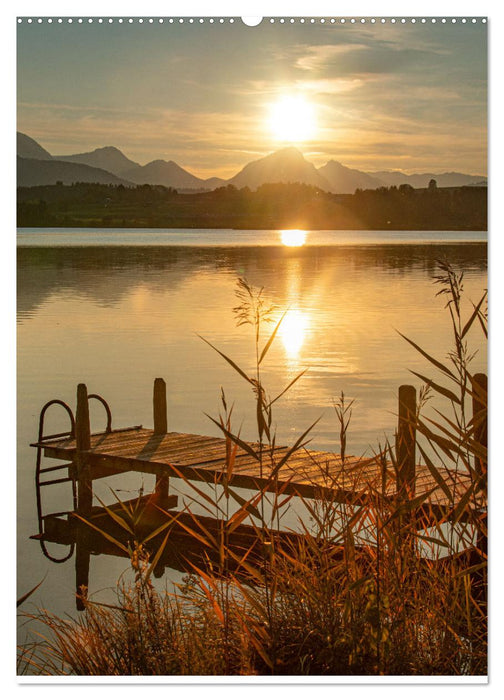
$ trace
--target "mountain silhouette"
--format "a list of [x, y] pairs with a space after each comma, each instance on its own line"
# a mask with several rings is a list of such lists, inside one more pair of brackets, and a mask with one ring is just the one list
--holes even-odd
[[39, 185], [51, 185], [60, 182], [66, 185], [80, 182], [120, 185], [131, 185], [128, 181], [118, 177], [108, 171], [82, 164], [53, 160], [43, 160], [17, 157], [17, 185], [27, 187]]
[[217, 177], [212, 177], [205, 180], [204, 179], [205, 187], [211, 190], [224, 186], [228, 184], [228, 181], [224, 179]]
[[17, 131], [17, 155], [24, 158], [31, 158], [41, 160], [52, 160], [52, 155], [33, 139], [25, 134]]
[[161, 185], [181, 189], [200, 189], [205, 187], [205, 180], [198, 178], [187, 171], [172, 160], [168, 161], [157, 159], [143, 166], [137, 166], [124, 172], [124, 176], [129, 180], [137, 184], [142, 184]]
[[305, 183], [336, 194], [351, 194], [357, 189], [371, 189], [408, 184], [415, 188], [426, 188], [431, 179], [435, 179], [439, 187], [457, 187], [467, 185], [486, 185], [487, 179], [481, 176], [455, 172], [407, 174], [397, 170], [368, 172], [350, 168], [335, 160], [330, 160], [318, 170], [296, 147], [286, 147], [249, 163], [228, 180], [216, 177], [203, 179], [193, 175], [173, 161], [158, 159], [142, 166], [126, 157], [120, 150], [112, 146], [98, 148], [90, 152], [61, 156], [53, 156], [33, 139], [19, 131], [17, 135], [18, 161], [18, 186], [55, 184], [58, 180], [68, 183], [79, 181], [129, 185], [138, 184], [161, 185], [183, 191], [198, 191], [211, 190], [230, 184], [238, 188], [247, 187], [253, 190], [266, 183]]
[[293, 147], [286, 147], [248, 164], [227, 182], [238, 188], [247, 186], [251, 189], [255, 189], [263, 184], [270, 183], [303, 183], [319, 187], [324, 190], [331, 190], [328, 182], [317, 170], [313, 164], [307, 161], [299, 150]]
[[317, 170], [329, 183], [332, 192], [342, 194], [353, 194], [357, 188], [366, 189], [375, 189], [384, 185], [383, 181], [364, 172], [346, 167], [338, 161], [332, 160]]
[[437, 173], [422, 173], [406, 174], [400, 171], [379, 171], [370, 174], [374, 177], [380, 179], [385, 186], [399, 186], [402, 184], [408, 184], [415, 188], [423, 188], [428, 187], [430, 180], [434, 179], [439, 187], [455, 187], [473, 185], [487, 185], [487, 180], [479, 175], [472, 175], [455, 172]]
[[118, 149], [112, 146], [98, 148], [91, 152], [69, 155], [57, 155], [53, 158], [65, 162], [81, 163], [90, 166], [106, 170], [115, 175], [122, 177], [126, 171], [136, 167], [140, 167], [139, 164], [129, 159]]

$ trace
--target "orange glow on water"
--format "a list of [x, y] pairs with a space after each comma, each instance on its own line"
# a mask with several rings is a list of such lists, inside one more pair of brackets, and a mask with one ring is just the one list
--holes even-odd
[[304, 245], [306, 241], [307, 236], [307, 232], [303, 230], [294, 229], [292, 230], [284, 230], [280, 232], [282, 244], [288, 247], [300, 247]]

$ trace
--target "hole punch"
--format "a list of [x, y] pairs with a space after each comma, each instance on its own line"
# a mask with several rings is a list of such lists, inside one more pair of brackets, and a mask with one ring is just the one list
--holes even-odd
[[241, 18], [242, 22], [247, 26], [252, 27], [258, 26], [262, 21], [262, 16], [245, 16]]

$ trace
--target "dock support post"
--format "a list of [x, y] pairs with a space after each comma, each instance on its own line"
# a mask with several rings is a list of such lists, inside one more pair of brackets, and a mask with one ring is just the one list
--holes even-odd
[[[397, 474], [396, 486], [399, 506], [414, 498], [416, 483], [416, 388], [410, 385], [401, 385], [399, 389], [398, 410], [398, 424], [396, 444]], [[417, 519], [414, 512], [407, 512], [398, 516], [397, 525], [400, 545], [399, 550], [404, 563], [415, 552], [416, 542]]]
[[[154, 435], [163, 435], [168, 432], [167, 419], [167, 411], [166, 382], [161, 378], [156, 378], [154, 382], [153, 401]], [[167, 502], [169, 487], [169, 477], [157, 475], [156, 480], [155, 492], [158, 503], [162, 508]]]
[[407, 498], [412, 498], [415, 494], [416, 468], [416, 390], [414, 386], [408, 385], [401, 385], [399, 388], [399, 410], [398, 427], [396, 448], [398, 465], [397, 486], [398, 493], [402, 493]]
[[[488, 401], [488, 383], [487, 374], [479, 373], [474, 375], [472, 383], [473, 398], [472, 403], [474, 431], [474, 439], [481, 446], [486, 448], [488, 440], [487, 433], [487, 419], [488, 413], [487, 409]], [[477, 547], [485, 556], [487, 552], [487, 516], [482, 514], [481, 529], [478, 530], [477, 541]], [[487, 472], [487, 460], [475, 455], [475, 463], [474, 465], [477, 478], [484, 477]], [[486, 480], [482, 478], [482, 485], [486, 490]]]
[[[472, 383], [473, 398], [472, 403], [473, 416], [475, 435], [475, 440], [484, 447], [487, 447], [487, 406], [488, 384], [487, 374], [479, 373], [474, 375]], [[479, 476], [485, 473], [487, 466], [486, 461], [476, 456], [475, 461], [475, 468]]]
[[[90, 429], [89, 406], [87, 388], [82, 382], [77, 388], [77, 402], [75, 428], [76, 448], [76, 458], [75, 463], [77, 475], [77, 492], [78, 496], [77, 505], [78, 514], [84, 518], [88, 518], [91, 513], [93, 496], [91, 475], [85, 452], [90, 449]], [[88, 540], [88, 526], [80, 520], [77, 525], [76, 542], [76, 596], [77, 610], [84, 610], [85, 606], [83, 598], [87, 593], [89, 581], [90, 546]]]

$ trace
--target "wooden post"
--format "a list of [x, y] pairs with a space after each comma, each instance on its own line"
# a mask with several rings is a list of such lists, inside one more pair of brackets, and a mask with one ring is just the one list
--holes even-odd
[[[487, 427], [488, 413], [487, 407], [488, 405], [488, 380], [485, 374], [479, 373], [474, 375], [472, 384], [473, 396], [472, 405], [474, 429], [474, 440], [485, 449], [488, 445]], [[481, 529], [478, 530], [477, 539], [477, 548], [486, 555], [487, 551], [487, 515], [482, 513]], [[476, 455], [474, 464], [477, 477], [484, 477], [487, 472], [487, 461], [482, 457]], [[482, 478], [482, 487], [486, 492], [486, 480]]]
[[85, 384], [79, 384], [77, 388], [77, 402], [75, 432], [76, 446], [76, 454], [78, 486], [78, 509], [81, 514], [90, 514], [92, 503], [92, 483], [87, 462], [83, 453], [90, 449], [90, 429], [89, 406], [87, 388]]
[[165, 434], [168, 432], [167, 425], [167, 411], [166, 384], [163, 378], [156, 378], [154, 382], [153, 401], [154, 433], [154, 434], [159, 435]]
[[[156, 378], [154, 382], [153, 401], [154, 435], [159, 436], [166, 434], [168, 432], [167, 419], [167, 411], [166, 382], [161, 378]], [[166, 476], [157, 475], [155, 489], [156, 497], [158, 504], [162, 507], [166, 506], [169, 492], [169, 478]]]
[[[410, 385], [401, 385], [399, 389], [398, 408], [398, 423], [396, 447], [397, 470], [397, 486], [398, 506], [414, 498], [416, 482], [416, 388]], [[398, 549], [403, 566], [407, 568], [410, 557], [415, 555], [416, 543], [417, 520], [415, 512], [410, 511], [399, 515], [396, 522], [398, 538]]]
[[[78, 515], [87, 519], [91, 513], [93, 496], [91, 475], [85, 452], [90, 449], [90, 424], [88, 395], [86, 385], [81, 383], [77, 388], [77, 403], [75, 428], [76, 450], [77, 493], [78, 497], [77, 504]], [[85, 607], [84, 601], [81, 596], [86, 594], [89, 581], [90, 548], [88, 540], [88, 526], [80, 520], [77, 525], [76, 542], [76, 581], [77, 609], [82, 611]]]
[[[474, 375], [472, 384], [473, 396], [472, 404], [474, 428], [475, 430], [474, 436], [476, 441], [483, 447], [487, 448], [487, 412], [488, 380], [485, 374], [479, 373]], [[480, 476], [486, 472], [487, 468], [487, 462], [481, 458], [475, 457], [475, 469]]]
[[416, 469], [416, 388], [410, 385], [403, 385], [399, 387], [399, 409], [398, 428], [396, 448], [398, 464], [397, 491], [412, 499], [415, 493]]
[[83, 523], [77, 523], [75, 559], [76, 587], [76, 607], [79, 612], [85, 609], [85, 600], [89, 585], [90, 551], [87, 533], [83, 529], [87, 526]]

